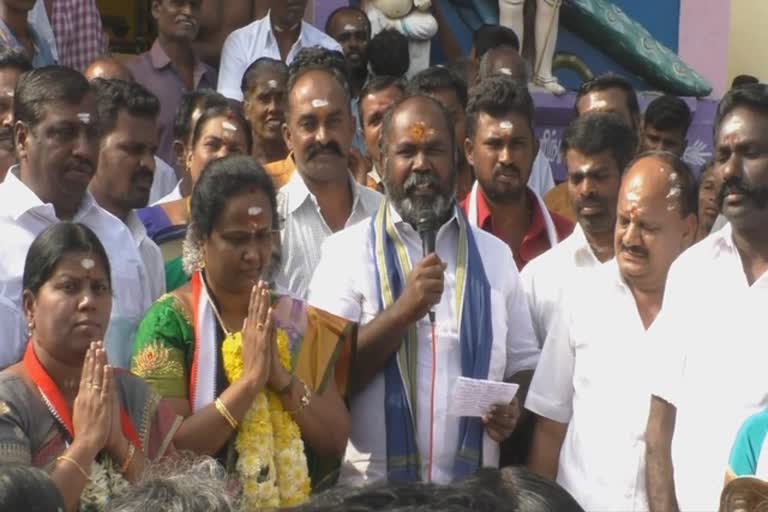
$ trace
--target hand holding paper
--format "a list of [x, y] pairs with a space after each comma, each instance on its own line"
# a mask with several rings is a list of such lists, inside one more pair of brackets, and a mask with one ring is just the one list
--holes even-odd
[[506, 405], [511, 403], [519, 388], [518, 384], [475, 379], [459, 376], [453, 389], [452, 399], [449, 408], [449, 413], [455, 416], [484, 417], [490, 413], [494, 405]]

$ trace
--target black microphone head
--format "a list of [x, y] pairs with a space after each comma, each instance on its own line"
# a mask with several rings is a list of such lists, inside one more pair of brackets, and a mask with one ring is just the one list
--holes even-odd
[[440, 226], [438, 219], [433, 210], [423, 210], [419, 216], [415, 227], [422, 241], [422, 246], [424, 255], [430, 254], [435, 252], [436, 240], [437, 232]]

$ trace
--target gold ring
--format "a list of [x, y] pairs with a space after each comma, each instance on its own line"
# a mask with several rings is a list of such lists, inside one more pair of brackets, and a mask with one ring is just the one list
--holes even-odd
[[259, 330], [263, 330], [264, 328], [264, 324], [262, 323], [258, 323], [257, 322], [256, 327]]

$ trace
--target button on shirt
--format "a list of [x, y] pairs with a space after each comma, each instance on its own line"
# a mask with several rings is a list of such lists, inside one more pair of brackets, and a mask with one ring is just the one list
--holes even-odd
[[[301, 298], [306, 297], [314, 270], [319, 262], [322, 244], [333, 233], [323, 217], [316, 199], [309, 190], [299, 172], [294, 172], [290, 180], [278, 193], [278, 214], [283, 221], [281, 233], [282, 251], [282, 265], [276, 283]], [[376, 212], [382, 199], [382, 195], [357, 183], [350, 177], [349, 181], [353, 196], [352, 211], [344, 227], [351, 226], [361, 221], [366, 220]]]
[[[189, 91], [170, 59], [156, 39], [151, 49], [126, 63], [135, 80], [160, 99], [160, 112], [158, 117], [159, 133], [159, 144], [157, 155], [172, 167], [175, 161], [173, 146], [174, 137], [173, 130], [174, 120], [177, 112], [180, 107], [183, 95]], [[195, 62], [193, 74], [193, 83], [194, 89], [215, 89], [217, 79], [215, 70], [195, 57]]]
[[[243, 100], [241, 85], [244, 72], [251, 63], [262, 57], [267, 57], [282, 61], [278, 44], [273, 32], [269, 12], [266, 16], [246, 26], [232, 32], [225, 41], [222, 51], [219, 71], [218, 92], [227, 97], [239, 101]], [[317, 46], [341, 52], [342, 48], [337, 41], [308, 23], [302, 21], [299, 37], [290, 50], [285, 61], [288, 66], [302, 48], [313, 47]]]
[[571, 282], [564, 292], [560, 305], [564, 313], [557, 316], [548, 334], [526, 401], [526, 408], [543, 417], [569, 426], [560, 452], [557, 482], [570, 492], [586, 511], [626, 511], [647, 510], [644, 475], [644, 436], [650, 403], [648, 349], [645, 330], [632, 293], [620, 275], [614, 259]]
[[[3, 324], [2, 353], [12, 355], [17, 361], [21, 357], [26, 341], [26, 323], [22, 309], [22, 279], [27, 252], [34, 239], [46, 228], [58, 222], [53, 205], [43, 203], [16, 175], [19, 166], [13, 166], [0, 187], [0, 245], [0, 294], [10, 308]], [[119, 220], [98, 206], [91, 195], [86, 192], [80, 208], [72, 220], [85, 225], [95, 232], [105, 248], [110, 261], [112, 276], [113, 300], [110, 322], [105, 341], [110, 363], [116, 366], [127, 367], [129, 360], [119, 358], [122, 353], [129, 354], [136, 328], [152, 301], [146, 271], [128, 228]]]
[[[380, 313], [376, 268], [371, 245], [371, 221], [365, 221], [331, 236], [323, 246], [322, 256], [310, 286], [309, 303], [319, 308], [363, 325], [368, 323]], [[456, 263], [459, 230], [456, 215], [438, 230], [436, 242], [437, 253], [446, 265], [444, 287], [440, 303], [434, 309], [437, 321], [436, 386], [434, 409], [434, 457], [433, 482], [444, 483], [451, 481], [458, 442], [459, 418], [448, 414], [449, 397], [461, 369], [458, 313], [455, 309]], [[521, 371], [534, 369], [540, 352], [533, 333], [523, 290], [508, 247], [493, 236], [471, 227], [485, 269], [510, 268], [510, 272], [500, 272], [490, 280], [493, 342], [488, 380], [501, 381]], [[358, 486], [387, 478], [384, 373], [380, 372], [367, 386], [351, 399], [351, 432], [340, 474], [340, 484]], [[416, 439], [422, 462], [429, 460], [430, 397], [432, 365], [429, 321], [425, 318], [416, 323], [418, 337]], [[411, 266], [423, 258], [421, 241], [417, 232], [392, 209], [391, 213], [396, 233], [406, 248]], [[499, 446], [485, 434], [483, 440], [483, 463], [487, 466], [498, 466]], [[427, 480], [425, 463], [422, 467], [422, 479]]]
[[594, 254], [580, 225], [576, 224], [572, 234], [553, 248], [534, 259], [522, 270], [521, 276], [528, 300], [534, 331], [540, 344], [543, 345], [554, 318], [561, 309], [561, 299], [563, 291], [569, 281], [580, 275], [585, 270], [597, 268], [601, 263]]
[[749, 286], [729, 224], [692, 247], [678, 258], [669, 273], [662, 310], [648, 334], [658, 354], [652, 375], [654, 379], [653, 394], [674, 405], [677, 409], [672, 451], [676, 492], [681, 510], [717, 510], [730, 448], [742, 423], [750, 416], [768, 407], [768, 374], [765, 370], [768, 353], [766, 313], [768, 309], [768, 271]]

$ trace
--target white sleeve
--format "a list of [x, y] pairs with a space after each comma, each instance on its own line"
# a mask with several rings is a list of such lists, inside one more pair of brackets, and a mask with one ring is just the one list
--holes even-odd
[[540, 282], [537, 262], [536, 259], [527, 264], [520, 274], [522, 284], [525, 292], [530, 315], [535, 336], [540, 347], [542, 347], [545, 339], [546, 333], [543, 316], [541, 313], [542, 308], [537, 295], [537, 286]]
[[563, 314], [557, 314], [547, 335], [538, 366], [534, 374], [526, 400], [525, 407], [536, 414], [560, 423], [568, 423], [572, 416], [572, 404], [574, 392], [573, 381], [575, 362], [575, 352], [570, 336], [569, 315]]
[[236, 31], [228, 36], [224, 44], [221, 55], [218, 79], [217, 91], [224, 96], [238, 101], [242, 101], [243, 97], [241, 89], [242, 78], [245, 71], [250, 64], [247, 60], [248, 53], [246, 48], [242, 45], [240, 34]]
[[173, 191], [179, 181], [172, 167], [159, 157], [155, 156], [155, 171], [152, 186], [150, 192], [149, 204], [152, 205]]
[[529, 310], [521, 279], [515, 268], [515, 264], [512, 258], [511, 252], [509, 252], [510, 268], [515, 269], [511, 274], [511, 289], [508, 293], [506, 301], [508, 318], [507, 341], [507, 366], [504, 378], [508, 378], [521, 371], [535, 369], [540, 356], [540, 349], [534, 333]]
[[356, 283], [356, 271], [359, 264], [358, 259], [363, 256], [358, 254], [350, 254], [350, 248], [344, 236], [346, 229], [326, 239], [322, 246], [320, 260], [311, 278], [308, 294], [308, 303], [315, 307], [354, 322], [362, 322], [362, 293]]
[[26, 346], [27, 335], [26, 330], [26, 326], [22, 312], [9, 300], [0, 294], [0, 324], [3, 330], [2, 345], [0, 348], [0, 370], [20, 361]]
[[532, 170], [528, 183], [529, 187], [537, 193], [543, 198], [549, 190], [555, 187], [551, 166], [549, 161], [540, 149], [535, 158], [533, 163]]

